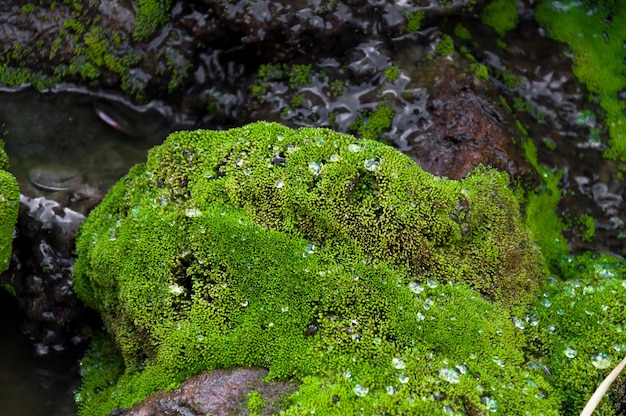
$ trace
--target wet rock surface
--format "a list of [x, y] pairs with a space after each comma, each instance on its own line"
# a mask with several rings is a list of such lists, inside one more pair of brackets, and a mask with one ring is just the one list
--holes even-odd
[[226, 416], [245, 415], [250, 414], [247, 406], [248, 396], [252, 391], [257, 392], [264, 400], [266, 404], [260, 414], [276, 414], [280, 409], [281, 398], [296, 390], [297, 384], [277, 381], [271, 382], [262, 381], [268, 374], [267, 370], [258, 368], [238, 368], [228, 370], [219, 369], [197, 375], [183, 382], [180, 387], [170, 392], [159, 392], [140, 403], [127, 410], [123, 409], [113, 412], [110, 416], [148, 416], [158, 414], [187, 415], [192, 416], [199, 415]]

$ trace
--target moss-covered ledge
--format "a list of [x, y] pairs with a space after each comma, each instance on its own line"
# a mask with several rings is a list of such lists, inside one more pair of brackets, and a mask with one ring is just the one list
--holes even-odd
[[267, 366], [271, 378], [296, 379], [304, 384], [290, 399], [287, 414], [309, 413], [312, 409], [325, 414], [404, 412], [430, 413], [487, 411], [498, 407], [509, 414], [558, 414], [558, 401], [539, 369], [524, 366], [525, 333], [518, 328], [528, 318], [528, 305], [540, 295], [545, 274], [542, 257], [522, 225], [517, 204], [505, 174], [481, 167], [462, 181], [445, 180], [425, 173], [412, 160], [386, 145], [322, 129], [305, 128], [294, 131], [278, 124], [260, 122], [228, 131], [198, 131], [173, 133], [164, 144], [152, 149], [145, 164], [137, 165], [117, 184], [83, 224], [77, 243], [75, 291], [102, 315], [116, 347], [100, 342], [83, 363], [84, 385], [77, 397], [82, 414], [104, 414], [118, 407], [128, 407], [158, 389], [171, 388], [189, 376], [209, 369], [242, 366]]

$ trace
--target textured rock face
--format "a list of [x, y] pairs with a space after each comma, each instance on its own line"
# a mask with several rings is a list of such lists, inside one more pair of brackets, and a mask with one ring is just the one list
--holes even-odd
[[9, 165], [8, 158], [4, 150], [4, 142], [0, 141], [0, 271], [5, 271], [8, 267], [11, 254], [14, 228], [17, 216], [19, 201], [19, 191], [16, 179], [7, 171]]
[[118, 411], [115, 415], [136, 416], [143, 416], [173, 414], [194, 415], [231, 416], [251, 414], [248, 410], [248, 396], [252, 391], [257, 392], [264, 398], [263, 414], [275, 413], [280, 410], [279, 406], [282, 396], [292, 392], [296, 387], [294, 383], [278, 382], [265, 382], [261, 380], [267, 376], [267, 370], [254, 368], [228, 370], [218, 369], [189, 378], [178, 388], [170, 392], [159, 392], [127, 411]]
[[[407, 157], [388, 146], [323, 129], [290, 129], [274, 123], [255, 123], [238, 129], [173, 133], [164, 144], [151, 150], [146, 165], [137, 165], [110, 192], [84, 223], [77, 245], [75, 289], [87, 304], [101, 313], [115, 344], [94, 349], [83, 363], [85, 383], [78, 397], [83, 414], [104, 414], [118, 407], [128, 407], [153, 392], [207, 369], [257, 365], [269, 368], [269, 378], [300, 380], [304, 385], [284, 406], [295, 414], [305, 409], [351, 414], [359, 408], [428, 411], [442, 407], [436, 400], [411, 400], [412, 394], [443, 394], [455, 408], [485, 408], [480, 396], [455, 389], [457, 377], [468, 372], [467, 382], [491, 386], [500, 377], [510, 377], [514, 384], [526, 382], [520, 368], [523, 338], [516, 334], [509, 313], [523, 310], [543, 284], [542, 258], [525, 233], [507, 175], [481, 167], [462, 181], [445, 180], [425, 173]], [[499, 390], [498, 399], [510, 407], [553, 409], [552, 399], [517, 398]], [[455, 369], [444, 365], [471, 356], [478, 360]], [[441, 378], [451, 380], [445, 388], [439, 387]], [[113, 356], [107, 365], [104, 350]], [[547, 386], [537, 378], [534, 386]]]

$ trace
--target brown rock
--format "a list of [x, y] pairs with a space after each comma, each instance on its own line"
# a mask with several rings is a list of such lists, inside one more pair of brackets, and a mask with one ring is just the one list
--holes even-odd
[[218, 369], [200, 374], [186, 380], [179, 388], [169, 392], [160, 391], [128, 410], [121, 409], [111, 414], [117, 416], [192, 415], [204, 415], [219, 416], [242, 415], [248, 414], [247, 405], [247, 395], [253, 391], [259, 392], [263, 397], [266, 404], [264, 412], [268, 414], [276, 413], [280, 410], [278, 406], [282, 397], [294, 391], [296, 384], [285, 382], [266, 382], [262, 380], [268, 375], [267, 369], [257, 368], [237, 368], [233, 369]]

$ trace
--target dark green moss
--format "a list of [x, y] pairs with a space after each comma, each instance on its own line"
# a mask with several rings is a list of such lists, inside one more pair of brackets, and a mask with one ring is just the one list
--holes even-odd
[[488, 5], [484, 7], [481, 13], [481, 21], [485, 24], [493, 28], [500, 36], [504, 35], [507, 31], [512, 29], [517, 26], [518, 20], [517, 4], [516, 1], [506, 0], [492, 0]]

